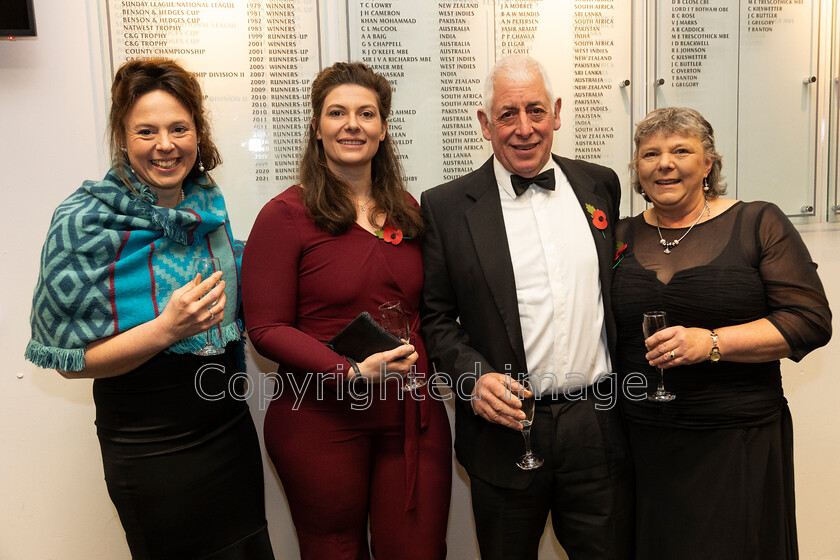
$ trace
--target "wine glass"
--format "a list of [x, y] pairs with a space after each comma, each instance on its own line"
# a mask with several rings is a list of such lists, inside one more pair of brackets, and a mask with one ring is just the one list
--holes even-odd
[[524, 378], [518, 381], [520, 385], [524, 387], [525, 391], [529, 391], [531, 396], [527, 397], [522, 393], [517, 395], [522, 403], [522, 412], [524, 412], [526, 417], [520, 421], [522, 428], [521, 432], [525, 442], [526, 453], [517, 459], [516, 464], [520, 469], [527, 470], [537, 469], [543, 465], [544, 459], [540, 456], [533, 453], [531, 448], [530, 433], [535, 411], [535, 396], [531, 380]]
[[[197, 257], [193, 259], [192, 270], [192, 276], [194, 279], [196, 275], [200, 275], [200, 280], [206, 279], [221, 268], [220, 260], [218, 258], [206, 257]], [[224, 347], [219, 347], [214, 345], [211, 340], [211, 329], [206, 332], [206, 343], [204, 347], [199, 350], [193, 352], [193, 354], [201, 356], [212, 356], [226, 353]], [[208, 311], [216, 302], [215, 300], [207, 305]]]
[[[399, 301], [389, 301], [379, 306], [380, 323], [387, 331], [401, 339], [404, 343], [408, 344], [410, 340], [410, 330], [408, 317]], [[415, 374], [416, 370], [413, 364], [409, 370], [402, 388], [404, 391], [409, 392], [419, 388], [426, 384], [425, 380], [417, 378]]]
[[[662, 311], [651, 311], [643, 313], [643, 333], [646, 340], [656, 332], [665, 329], [668, 325], [666, 312]], [[658, 386], [655, 392], [647, 397], [649, 401], [664, 403], [669, 402], [675, 399], [675, 395], [665, 390], [664, 385], [664, 371], [660, 368], [656, 368], [659, 376]]]

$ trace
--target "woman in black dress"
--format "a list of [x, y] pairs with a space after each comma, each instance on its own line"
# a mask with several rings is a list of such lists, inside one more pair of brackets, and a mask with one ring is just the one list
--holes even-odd
[[[245, 371], [242, 353], [244, 327], [239, 319], [239, 259], [221, 192], [206, 173], [221, 162], [204, 115], [202, 92], [194, 76], [169, 59], [127, 61], [117, 72], [112, 87], [110, 126], [112, 167], [102, 181], [87, 181], [57, 208], [45, 244], [32, 309], [32, 335], [25, 357], [43, 367], [56, 369], [67, 378], [93, 378], [96, 421], [108, 491], [118, 511], [133, 559], [273, 559], [264, 512], [262, 463], [258, 440], [242, 388], [229, 382], [234, 374]], [[222, 270], [203, 280], [190, 269], [194, 258], [218, 257]], [[223, 355], [203, 357], [192, 354], [204, 346], [208, 330], [215, 345], [226, 347]]]
[[[764, 202], [747, 203], [719, 197], [726, 191], [721, 179], [721, 157], [715, 150], [712, 127], [697, 111], [683, 108], [664, 108], [651, 112], [637, 125], [633, 163], [634, 186], [653, 206], [638, 216], [619, 222], [613, 302], [619, 336], [617, 369], [626, 387], [622, 404], [628, 427], [637, 480], [637, 557], [645, 559], [780, 560], [798, 558], [794, 507], [791, 416], [782, 390], [779, 359], [787, 357], [798, 361], [810, 351], [827, 343], [831, 335], [831, 314], [816, 268], [798, 232], [776, 205]], [[677, 397], [668, 403], [648, 402], [644, 389], [632, 388], [627, 376], [645, 380], [649, 394], [657, 384], [656, 366], [665, 369], [665, 388]], [[655, 310], [666, 310], [671, 326], [645, 340], [642, 334], [642, 313]]]

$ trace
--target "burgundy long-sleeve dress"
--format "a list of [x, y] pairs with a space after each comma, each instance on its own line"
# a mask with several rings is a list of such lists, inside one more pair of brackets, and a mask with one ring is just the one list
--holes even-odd
[[293, 186], [266, 204], [258, 216], [246, 246], [242, 268], [243, 304], [250, 338], [260, 354], [278, 363], [279, 396], [270, 404], [265, 421], [265, 444], [284, 486], [300, 542], [302, 558], [368, 558], [367, 521], [370, 515], [371, 547], [378, 560], [446, 558], [445, 540], [451, 485], [451, 438], [444, 404], [422, 389], [414, 396], [402, 392], [399, 381], [385, 382], [383, 395], [375, 384], [368, 400], [353, 400], [343, 385], [343, 376], [353, 371], [347, 360], [324, 345], [362, 310], [374, 313], [381, 303], [399, 299], [410, 317], [411, 341], [419, 354], [417, 372], [428, 373], [426, 353], [419, 331], [419, 303], [423, 279], [420, 239], [404, 239], [398, 244], [388, 243], [355, 224], [346, 234], [334, 236], [318, 228], [304, 210], [301, 187]]

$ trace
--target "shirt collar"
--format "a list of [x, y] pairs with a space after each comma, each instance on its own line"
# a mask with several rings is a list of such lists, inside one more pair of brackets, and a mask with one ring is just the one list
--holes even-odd
[[[494, 172], [498, 187], [503, 192], [507, 194], [509, 198], [516, 199], [517, 197], [510, 180], [512, 173], [508, 171], [494, 154], [493, 160], [494, 164]], [[540, 171], [540, 173], [549, 169], [555, 169], [555, 177], [561, 177], [561, 170], [552, 156]], [[552, 191], [547, 191], [540, 189], [548, 195]]]

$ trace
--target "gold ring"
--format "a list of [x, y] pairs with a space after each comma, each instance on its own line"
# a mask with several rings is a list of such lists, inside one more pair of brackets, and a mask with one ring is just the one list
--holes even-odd
[[670, 359], [674, 359], [675, 358], [675, 354], [674, 350], [669, 351]]

